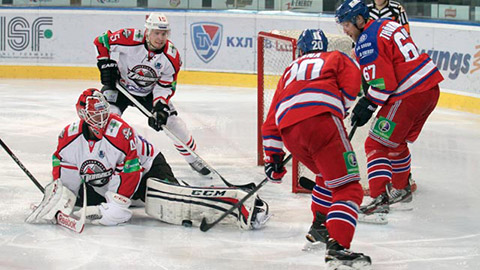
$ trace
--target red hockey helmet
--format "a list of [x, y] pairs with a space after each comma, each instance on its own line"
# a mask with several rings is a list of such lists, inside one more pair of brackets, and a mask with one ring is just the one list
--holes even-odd
[[89, 88], [82, 93], [79, 98], [76, 105], [77, 113], [79, 117], [83, 120], [92, 128], [97, 132], [101, 132], [105, 127], [108, 121], [110, 113], [110, 106], [101, 92], [97, 89], [93, 88]]

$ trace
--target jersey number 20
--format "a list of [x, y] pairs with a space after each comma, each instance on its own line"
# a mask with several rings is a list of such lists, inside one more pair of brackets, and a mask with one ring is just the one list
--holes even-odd
[[299, 63], [295, 62], [291, 68], [290, 71], [285, 74], [285, 78], [289, 77], [284, 86], [285, 88], [294, 80], [298, 81], [307, 80], [312, 80], [319, 77], [321, 73], [321, 70], [324, 64], [324, 60], [320, 58], [316, 58], [312, 59], [305, 59]]

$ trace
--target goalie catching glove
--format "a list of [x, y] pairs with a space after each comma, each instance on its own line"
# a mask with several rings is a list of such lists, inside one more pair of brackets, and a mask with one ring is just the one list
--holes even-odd
[[149, 126], [158, 131], [162, 130], [162, 125], [165, 125], [167, 122], [167, 120], [170, 115], [170, 110], [169, 106], [161, 101], [158, 101], [152, 110], [152, 117], [149, 117], [148, 122]]
[[101, 77], [101, 83], [106, 86], [110, 89], [116, 89], [116, 83], [120, 76], [119, 75], [118, 65], [116, 61], [111, 59], [102, 59], [97, 62], [97, 66], [99, 69]]
[[265, 173], [269, 181], [273, 182], [274, 183], [281, 183], [282, 181], [283, 176], [285, 175], [287, 171], [285, 167], [282, 163], [285, 155], [285, 153], [281, 153], [283, 154], [277, 154], [267, 155], [264, 161], [265, 161]]
[[368, 98], [364, 96], [358, 102], [355, 106], [352, 112], [352, 114], [351, 121], [352, 125], [356, 124], [356, 126], [360, 127], [364, 125], [368, 122], [372, 115], [376, 110], [377, 109], [377, 105], [371, 102]]
[[61, 211], [64, 215], [70, 215], [72, 212], [76, 201], [76, 197], [74, 193], [64, 186], [60, 180], [54, 180], [45, 187], [43, 200], [41, 202], [26, 219], [25, 222], [30, 223], [51, 223], [55, 224], [57, 223], [56, 219], [57, 213]]
[[[86, 210], [86, 218], [93, 224], [97, 225], [114, 226], [119, 224], [124, 223], [130, 220], [132, 216], [132, 211], [128, 209], [131, 204], [131, 200], [128, 198], [119, 194], [109, 191], [105, 193], [106, 202], [99, 205], [93, 206], [88, 206]], [[80, 215], [79, 212], [75, 212], [76, 217]]]

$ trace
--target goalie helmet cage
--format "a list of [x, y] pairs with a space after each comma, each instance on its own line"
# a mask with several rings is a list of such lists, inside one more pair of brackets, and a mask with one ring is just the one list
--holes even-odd
[[[261, 128], [270, 107], [277, 84], [285, 69], [296, 57], [297, 37], [301, 34], [302, 30], [283, 30], [279, 31], [275, 30], [270, 32], [259, 32], [257, 39], [257, 137], [257, 165], [264, 165], [263, 157], [264, 155]], [[292, 162], [292, 193], [309, 193], [312, 191], [302, 188], [299, 184], [299, 180], [302, 175], [312, 180], [315, 180], [315, 175], [293, 157]], [[329, 41], [328, 51], [337, 50], [341, 51], [349, 55], [352, 48], [352, 41], [347, 36], [325, 33]]]

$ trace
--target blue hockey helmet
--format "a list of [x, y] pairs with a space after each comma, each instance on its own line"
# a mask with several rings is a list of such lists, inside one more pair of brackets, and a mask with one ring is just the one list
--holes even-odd
[[364, 2], [363, 0], [347, 0], [341, 4], [336, 10], [335, 12], [335, 16], [337, 23], [341, 23], [347, 21], [351, 22], [352, 24], [356, 25], [356, 19], [358, 15], [361, 15], [365, 20], [366, 21], [369, 17], [369, 10], [367, 6]]
[[310, 52], [323, 52], [327, 51], [328, 45], [328, 40], [322, 30], [318, 29], [305, 29], [300, 35], [297, 41], [297, 55], [300, 56], [299, 53], [301, 49], [303, 55]]

